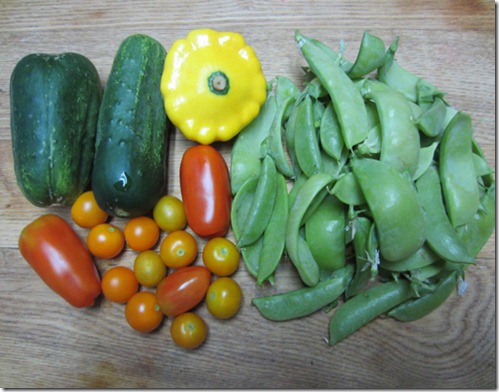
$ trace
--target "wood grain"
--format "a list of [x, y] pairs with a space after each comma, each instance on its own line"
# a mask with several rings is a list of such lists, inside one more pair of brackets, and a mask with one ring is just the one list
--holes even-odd
[[[276, 287], [258, 287], [242, 265], [235, 276], [244, 290], [244, 302], [240, 313], [230, 321], [215, 320], [202, 305], [196, 310], [208, 321], [209, 339], [198, 351], [187, 352], [174, 346], [169, 335], [169, 320], [156, 332], [146, 335], [134, 332], [126, 324], [123, 307], [102, 300], [91, 309], [74, 309], [50, 291], [28, 266], [18, 253], [17, 240], [20, 230], [34, 218], [50, 210], [69, 220], [69, 210], [58, 208], [41, 209], [30, 205], [20, 193], [14, 177], [10, 137], [9, 77], [16, 63], [27, 53], [77, 51], [89, 57], [95, 65], [105, 86], [116, 49], [126, 36], [140, 32], [156, 37], [168, 49], [175, 39], [183, 37], [192, 29], [204, 27], [241, 32], [259, 55], [267, 80], [282, 74], [299, 84], [304, 80], [301, 68], [304, 63], [292, 37], [296, 29], [336, 47], [344, 39], [347, 57], [354, 58], [364, 30], [369, 30], [389, 43], [398, 35], [400, 40], [397, 58], [400, 64], [437, 85], [451, 104], [472, 115], [475, 135], [491, 165], [495, 166], [495, 11], [493, 1], [421, 1], [387, 0], [373, 1], [224, 0], [179, 2], [167, 1], [50, 1], [4, 0], [0, 6], [0, 242], [1, 285], [0, 290], [0, 386], [12, 388], [106, 388], [391, 388], [496, 388], [496, 300], [495, 233], [466, 275], [470, 287], [461, 298], [455, 294], [436, 312], [419, 321], [403, 324], [387, 318], [379, 318], [332, 348], [325, 343], [329, 314], [318, 312], [310, 317], [283, 323], [270, 322], [262, 318], [251, 304], [251, 297], [286, 290], [297, 285], [296, 272], [285, 259], [278, 268]], [[178, 131], [173, 134], [170, 147], [168, 192], [179, 196], [178, 167], [182, 153], [189, 144]], [[96, 260], [101, 273], [114, 264], [133, 265], [134, 253], [128, 251], [113, 261]], [[229, 164], [231, 143], [217, 145]], [[83, 238], [85, 230], [75, 228]], [[125, 221], [115, 220], [122, 227]]]

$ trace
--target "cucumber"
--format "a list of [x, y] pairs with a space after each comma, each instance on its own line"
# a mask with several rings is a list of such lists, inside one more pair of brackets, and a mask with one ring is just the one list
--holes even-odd
[[98, 205], [111, 216], [130, 218], [148, 213], [165, 191], [167, 178], [167, 156], [168, 138], [171, 126], [167, 118], [160, 89], [160, 83], [166, 52], [163, 46], [155, 39], [143, 34], [136, 34], [128, 37], [122, 42], [115, 56], [109, 78], [105, 88], [98, 120], [96, 146], [92, 179], [92, 188]]
[[10, 81], [11, 136], [14, 167], [17, 182], [24, 196], [35, 206], [46, 207], [57, 204], [70, 206], [88, 187], [91, 179], [97, 119], [101, 97], [101, 88], [98, 72], [90, 60], [81, 54], [75, 53], [50, 54], [44, 53], [34, 53], [26, 56], [19, 61], [13, 70]]

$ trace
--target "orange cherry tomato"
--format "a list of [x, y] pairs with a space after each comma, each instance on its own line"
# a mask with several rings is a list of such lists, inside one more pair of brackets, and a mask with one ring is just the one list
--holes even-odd
[[167, 268], [161, 259], [158, 253], [152, 250], [147, 250], [138, 254], [134, 262], [134, 272], [140, 284], [147, 287], [156, 287], [159, 282], [167, 275]]
[[217, 236], [224, 236], [228, 230], [230, 225], [231, 194], [229, 173], [226, 162], [220, 152], [210, 145], [196, 145], [187, 149], [184, 153], [180, 165], [180, 185], [188, 226], [198, 235], [203, 238], [211, 238]]
[[87, 239], [87, 247], [94, 256], [105, 259], [109, 259], [117, 256], [124, 248], [125, 240], [123, 233], [118, 227], [108, 223], [104, 223], [93, 227], [88, 234]]
[[156, 329], [161, 323], [164, 318], [164, 316], [159, 307], [156, 300], [156, 296], [152, 293], [148, 291], [140, 291], [133, 295], [127, 303], [125, 309], [125, 316], [128, 323], [134, 330], [144, 333], [148, 333]]
[[238, 268], [240, 260], [240, 254], [235, 244], [226, 238], [222, 237], [216, 237], [209, 240], [206, 244], [203, 250], [202, 256], [204, 264], [213, 274], [220, 276], [228, 276], [233, 274]]
[[146, 216], [140, 216], [131, 219], [125, 224], [124, 233], [126, 242], [130, 248], [136, 251], [144, 251], [153, 247], [159, 239], [160, 232], [159, 227], [155, 220]]
[[74, 222], [79, 226], [85, 228], [91, 228], [101, 223], [105, 223], [109, 215], [98, 206], [92, 191], [87, 191], [80, 195], [76, 200], [71, 207], [71, 216]]
[[172, 322], [170, 328], [170, 333], [174, 343], [183, 348], [190, 349], [194, 349], [198, 347], [206, 340], [208, 329], [205, 321], [198, 315], [192, 312], [189, 312], [178, 315]]
[[196, 259], [198, 252], [197, 242], [193, 235], [186, 231], [174, 231], [166, 236], [162, 241], [160, 247], [160, 256], [163, 262], [167, 267], [176, 269], [188, 266]]
[[55, 292], [73, 306], [78, 307], [87, 307], [93, 305], [95, 300], [101, 294], [101, 284], [99, 275], [91, 255], [80, 238], [70, 225], [62, 218], [53, 214], [46, 214], [29, 223], [21, 232], [18, 243], [20, 252], [23, 257], [46, 284]]
[[211, 280], [211, 274], [209, 270], [202, 266], [188, 266], [177, 270], [168, 275], [160, 282], [156, 288], [156, 295], [158, 303], [163, 313], [167, 316], [176, 316], [182, 313], [189, 311], [201, 302], [205, 296]]
[[215, 317], [221, 319], [228, 319], [234, 316], [239, 311], [242, 300], [242, 291], [238, 283], [233, 279], [229, 277], [222, 277], [215, 280], [209, 287], [206, 296], [206, 302], [209, 312]]
[[134, 272], [134, 271], [129, 268], [122, 266], [118, 266], [110, 269], [105, 272], [102, 278], [102, 291], [105, 297], [112, 302], [121, 303], [125, 303], [139, 290], [139, 284]]
[[177, 197], [170, 195], [165, 195], [158, 200], [153, 210], [153, 217], [162, 231], [169, 233], [175, 231], [184, 229], [187, 223], [183, 202]]

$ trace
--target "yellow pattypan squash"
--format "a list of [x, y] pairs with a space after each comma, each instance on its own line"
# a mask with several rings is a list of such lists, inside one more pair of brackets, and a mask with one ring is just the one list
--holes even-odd
[[204, 144], [210, 144], [216, 141], [227, 141], [235, 136], [258, 115], [261, 106], [266, 98], [266, 81], [259, 61], [253, 49], [247, 45], [242, 35], [232, 32], [220, 32], [209, 29], [192, 30], [186, 38], [175, 41], [166, 57], [161, 82], [161, 90], [164, 100], [166, 113], [173, 124], [189, 139]]

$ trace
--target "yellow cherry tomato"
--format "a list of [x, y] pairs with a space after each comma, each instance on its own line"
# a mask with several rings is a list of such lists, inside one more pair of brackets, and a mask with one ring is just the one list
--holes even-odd
[[156, 287], [161, 280], [167, 275], [167, 268], [161, 259], [158, 253], [152, 250], [146, 250], [137, 255], [134, 262], [134, 272], [139, 283], [144, 286], [152, 288]]
[[233, 278], [227, 277], [221, 277], [212, 282], [208, 289], [206, 296], [206, 302], [209, 312], [215, 317], [221, 319], [228, 319], [234, 316], [239, 311], [242, 301], [242, 291], [238, 283]]
[[238, 268], [240, 260], [240, 254], [234, 243], [224, 237], [215, 237], [208, 241], [203, 249], [202, 258], [205, 265], [213, 274], [220, 276], [228, 276], [233, 274]]
[[170, 331], [171, 336], [174, 343], [181, 347], [188, 349], [194, 349], [200, 346], [206, 339], [208, 330], [206, 322], [198, 315], [192, 312], [187, 312], [181, 314], [174, 319], [171, 324]]
[[187, 223], [183, 202], [177, 197], [170, 195], [165, 195], [158, 200], [153, 210], [153, 217], [156, 222], [162, 231], [169, 233], [175, 231], [184, 229]]

